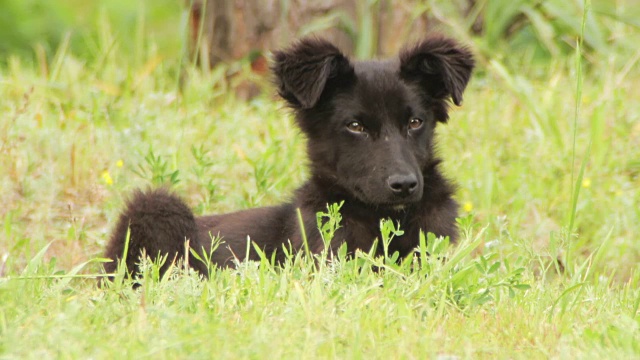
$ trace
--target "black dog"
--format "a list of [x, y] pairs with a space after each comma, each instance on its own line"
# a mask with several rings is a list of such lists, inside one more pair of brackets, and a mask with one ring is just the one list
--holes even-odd
[[[396, 59], [380, 61], [351, 61], [329, 42], [313, 38], [307, 38], [282, 51], [275, 52], [273, 69], [280, 95], [294, 111], [297, 123], [308, 139], [308, 154], [311, 166], [311, 178], [296, 192], [292, 202], [277, 206], [251, 209], [228, 214], [196, 217], [182, 200], [163, 189], [135, 193], [120, 218], [106, 250], [106, 258], [122, 259], [128, 228], [131, 236], [125, 265], [135, 276], [139, 270], [135, 265], [143, 249], [148, 256], [169, 255], [162, 272], [173, 259], [184, 257], [186, 239], [194, 251], [210, 253], [212, 235], [222, 237], [222, 243], [213, 254], [212, 263], [218, 266], [233, 266], [233, 258], [256, 260], [259, 256], [252, 246], [247, 250], [248, 238], [267, 254], [282, 262], [284, 258], [283, 246], [298, 251], [305, 247], [296, 209], [301, 213], [309, 250], [316, 254], [325, 248], [316, 223], [316, 213], [325, 210], [327, 205], [344, 201], [341, 211], [342, 223], [330, 245], [333, 250], [345, 242], [350, 253], [357, 249], [370, 250], [379, 233], [379, 221], [387, 217], [399, 223], [405, 234], [393, 239], [388, 250], [406, 256], [418, 245], [420, 230], [456, 239], [457, 234], [455, 221], [458, 206], [452, 198], [453, 188], [438, 170], [439, 159], [434, 156], [434, 129], [437, 123], [448, 120], [448, 100], [459, 106], [474, 65], [472, 54], [452, 40], [441, 36], [432, 36], [402, 51]], [[189, 254], [189, 264], [204, 275], [208, 275], [208, 268]], [[107, 272], [114, 273], [117, 265], [115, 261], [104, 266]]]

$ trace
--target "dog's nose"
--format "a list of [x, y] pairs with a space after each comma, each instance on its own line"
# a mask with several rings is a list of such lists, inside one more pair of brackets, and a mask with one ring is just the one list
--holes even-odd
[[413, 174], [407, 174], [403, 175], [391, 175], [387, 180], [388, 185], [391, 190], [393, 194], [398, 195], [396, 196], [406, 197], [413, 194], [417, 190], [418, 181], [417, 177]]

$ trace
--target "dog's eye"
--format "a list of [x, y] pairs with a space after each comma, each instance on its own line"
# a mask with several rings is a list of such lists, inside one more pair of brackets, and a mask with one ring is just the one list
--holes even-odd
[[365, 129], [363, 125], [358, 121], [352, 121], [347, 124], [348, 131], [349, 130], [355, 133], [361, 133], [365, 131]]
[[408, 127], [412, 130], [416, 130], [422, 127], [422, 126], [424, 122], [422, 119], [417, 118], [413, 118], [409, 121]]

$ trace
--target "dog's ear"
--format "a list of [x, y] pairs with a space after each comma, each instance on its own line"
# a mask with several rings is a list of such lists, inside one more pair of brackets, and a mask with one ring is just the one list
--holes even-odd
[[454, 40], [441, 36], [436, 36], [427, 38], [413, 46], [404, 49], [400, 54], [400, 68], [401, 76], [408, 81], [415, 82], [426, 91], [428, 95], [436, 99], [444, 99], [451, 97], [453, 103], [459, 106], [462, 101], [462, 95], [470, 78], [474, 65], [473, 55], [467, 48], [459, 46]]
[[272, 69], [275, 75], [275, 79], [279, 94], [294, 108], [303, 109], [309, 109], [315, 106], [331, 79], [353, 72], [353, 67], [347, 58], [332, 44], [326, 40], [315, 38], [306, 38], [301, 40], [287, 49], [275, 52], [273, 56], [274, 62]]

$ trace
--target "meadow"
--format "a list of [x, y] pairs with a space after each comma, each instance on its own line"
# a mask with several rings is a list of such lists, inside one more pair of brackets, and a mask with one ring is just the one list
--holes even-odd
[[[465, 95], [463, 106], [452, 111], [450, 122], [438, 128], [438, 145], [446, 175], [457, 183], [462, 239], [454, 246], [427, 234], [419, 251], [432, 254], [397, 264], [392, 253], [380, 259], [363, 252], [348, 260], [341, 253], [330, 262], [293, 255], [284, 266], [273, 266], [269, 260], [239, 264], [237, 269], [213, 269], [208, 281], [179, 266], [160, 279], [157, 264], [147, 263], [143, 286], [134, 290], [121, 271], [108, 286], [98, 287], [96, 278], [101, 276], [102, 250], [121, 207], [132, 189], [166, 185], [185, 198], [198, 215], [280, 203], [306, 178], [305, 141], [267, 79], [254, 78], [245, 62], [209, 70], [195, 67], [181, 56], [179, 40], [162, 41], [142, 30], [127, 38], [115, 29], [107, 16], [98, 21], [87, 53], [78, 52], [72, 38], [64, 37], [49, 54], [35, 45], [35, 56], [7, 55], [0, 66], [0, 326], [0, 358], [423, 358], [446, 359], [479, 358], [585, 358], [628, 359], [640, 357], [640, 94], [640, 51], [618, 44], [640, 41], [639, 28], [619, 23], [611, 24], [619, 40], [602, 52], [571, 38], [572, 53], [539, 61], [535, 52], [486, 54], [484, 39], [457, 34], [478, 53], [478, 68]], [[236, 97], [234, 87], [248, 78], [264, 88], [263, 95], [247, 100]], [[329, 234], [339, 223], [339, 213], [327, 210], [318, 224]], [[383, 221], [381, 242], [390, 241], [399, 229]], [[230, 66], [237, 68], [235, 78], [225, 76]]]

